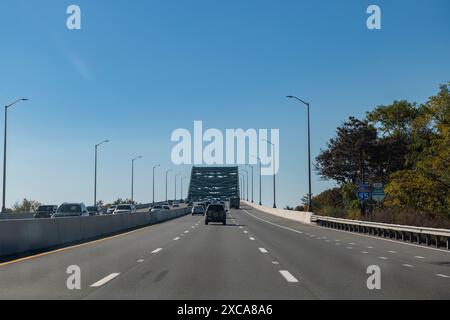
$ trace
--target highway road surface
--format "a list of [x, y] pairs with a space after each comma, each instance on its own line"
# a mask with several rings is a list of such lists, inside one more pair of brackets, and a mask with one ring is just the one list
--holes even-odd
[[[450, 299], [450, 252], [314, 226], [286, 220], [244, 206], [241, 210], [231, 210], [227, 226], [216, 224], [204, 225], [203, 216], [188, 216], [121, 235], [7, 263], [0, 264], [0, 299], [220, 299], [432, 299]], [[381, 271], [381, 290], [369, 290], [367, 286], [367, 268], [372, 265], [379, 266]], [[81, 273], [81, 290], [69, 290], [67, 286], [67, 268], [74, 265], [79, 266]]]

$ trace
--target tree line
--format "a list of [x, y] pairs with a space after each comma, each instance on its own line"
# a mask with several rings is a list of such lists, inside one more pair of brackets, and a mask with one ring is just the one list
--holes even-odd
[[[349, 218], [379, 220], [385, 222], [419, 224], [450, 227], [450, 82], [440, 86], [439, 92], [424, 103], [420, 104], [404, 100], [396, 101], [389, 105], [382, 105], [367, 113], [364, 119], [351, 117], [337, 128], [336, 136], [331, 139], [317, 157], [315, 169], [322, 179], [336, 181], [337, 187], [325, 191], [313, 198], [313, 207], [318, 214]], [[357, 198], [358, 184], [363, 183], [384, 183], [386, 198], [382, 205], [369, 202], [367, 210], [361, 210], [361, 204]], [[298, 210], [305, 209], [301, 205]], [[304, 206], [308, 202], [304, 199]]]

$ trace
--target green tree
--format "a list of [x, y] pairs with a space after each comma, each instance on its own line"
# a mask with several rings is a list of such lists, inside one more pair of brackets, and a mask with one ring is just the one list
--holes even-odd
[[24, 213], [35, 212], [38, 207], [42, 204], [37, 201], [31, 200], [29, 200], [25, 198], [26, 199], [23, 199], [21, 203], [17, 202], [13, 205], [13, 212], [20, 213]]
[[116, 205], [125, 204], [132, 204], [136, 205], [137, 204], [136, 202], [129, 199], [123, 199], [119, 198], [112, 204]]
[[374, 147], [377, 142], [377, 132], [374, 126], [369, 125], [367, 121], [362, 121], [350, 116], [349, 120], [337, 129], [337, 137], [330, 140], [327, 145], [327, 149], [322, 151], [316, 159], [316, 170], [323, 179], [328, 180], [334, 180], [341, 184], [348, 182], [357, 183], [363, 180], [363, 175], [370, 176], [372, 164], [371, 164], [374, 153]]

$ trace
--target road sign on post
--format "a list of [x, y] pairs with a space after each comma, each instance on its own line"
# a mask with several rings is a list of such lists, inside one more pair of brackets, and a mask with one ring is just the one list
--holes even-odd
[[372, 199], [377, 202], [383, 202], [385, 198], [385, 194], [383, 184], [381, 183], [374, 183], [372, 189]]
[[371, 192], [368, 184], [360, 184], [358, 189], [357, 194], [358, 199], [360, 202], [364, 202], [368, 201], [371, 197]]

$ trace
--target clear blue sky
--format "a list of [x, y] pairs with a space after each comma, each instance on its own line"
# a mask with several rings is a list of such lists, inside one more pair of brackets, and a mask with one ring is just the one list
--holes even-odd
[[[177, 128], [192, 128], [194, 120], [203, 120], [206, 128], [279, 128], [281, 141], [280, 170], [278, 177], [278, 201], [280, 206], [297, 204], [307, 191], [306, 114], [304, 107], [284, 98], [288, 94], [297, 95], [311, 102], [313, 156], [317, 155], [341, 123], [350, 115], [362, 116], [374, 106], [402, 99], [423, 102], [438, 90], [439, 84], [450, 80], [450, 2], [446, 0], [389, 1], [209, 0], [109, 1], [103, 0], [41, 1], [3, 0], [0, 4], [0, 104], [5, 104], [23, 96], [32, 99], [9, 112], [8, 206], [25, 197], [56, 204], [66, 201], [93, 202], [93, 145], [106, 138], [112, 142], [102, 147], [99, 156], [99, 181], [98, 198], [107, 202], [130, 195], [130, 159], [138, 154], [145, 157], [136, 164], [135, 199], [143, 202], [151, 200], [151, 166], [156, 163], [188, 175], [190, 168], [172, 166], [170, 156], [172, 131]], [[371, 31], [366, 28], [366, 9], [369, 4], [379, 4], [382, 10], [382, 31]], [[69, 31], [66, 27], [66, 7], [71, 4], [80, 5], [82, 12], [82, 31]], [[263, 178], [265, 204], [271, 205], [271, 177]], [[314, 176], [314, 194], [332, 185]], [[163, 173], [160, 169], [157, 178], [161, 183], [156, 192], [157, 199], [164, 198]], [[173, 191], [173, 177], [169, 187]]]

